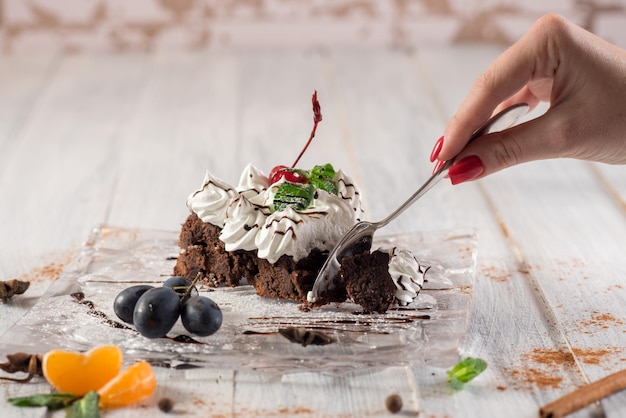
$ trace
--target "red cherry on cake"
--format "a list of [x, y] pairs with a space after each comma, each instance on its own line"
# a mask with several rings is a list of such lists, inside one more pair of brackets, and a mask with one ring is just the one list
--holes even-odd
[[288, 181], [294, 183], [299, 183], [306, 184], [307, 180], [305, 176], [300, 173], [296, 171], [292, 171], [289, 169], [281, 171], [280, 172], [287, 182]]
[[288, 169], [288, 167], [283, 165], [278, 165], [273, 168], [270, 172], [269, 177], [270, 184], [272, 184], [276, 182], [281, 178], [283, 177], [282, 173], [279, 173], [283, 170]]
[[269, 178], [270, 184], [273, 184], [277, 182], [282, 178], [285, 178], [286, 181], [293, 183], [299, 183], [303, 184], [307, 183], [307, 178], [297, 171], [282, 165], [280, 165], [273, 168], [270, 173]]
[[314, 91], [312, 98], [312, 105], [314, 116], [314, 125], [309, 138], [299, 155], [291, 167], [280, 165], [275, 167], [270, 171], [269, 180], [270, 185], [278, 182], [281, 178], [285, 178], [286, 182], [306, 184], [307, 180], [304, 175], [294, 169], [314, 137], [318, 123], [322, 120], [321, 108], [317, 96], [317, 91]]

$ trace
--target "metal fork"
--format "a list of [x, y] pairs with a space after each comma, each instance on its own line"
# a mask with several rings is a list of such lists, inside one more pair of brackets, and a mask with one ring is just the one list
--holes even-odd
[[[408, 208], [443, 178], [447, 175], [449, 168], [454, 164], [454, 158], [447, 161], [411, 196], [388, 216], [379, 222], [361, 221], [354, 225], [338, 242], [329, 255], [317, 276], [312, 289], [307, 295], [308, 303], [315, 303], [322, 292], [332, 287], [336, 277], [343, 258], [370, 251], [375, 231], [385, 226]], [[472, 135], [468, 143], [483, 135], [505, 129], [515, 124], [522, 115], [526, 114], [529, 108], [528, 104], [517, 104], [503, 110], [491, 118]]]

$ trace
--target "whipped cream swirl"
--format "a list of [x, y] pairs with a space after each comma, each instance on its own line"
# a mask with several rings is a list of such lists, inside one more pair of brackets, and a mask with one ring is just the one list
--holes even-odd
[[420, 264], [410, 251], [397, 247], [387, 249], [380, 248], [379, 251], [387, 252], [390, 256], [389, 267], [389, 272], [396, 287], [395, 298], [400, 306], [405, 306], [409, 304], [416, 298], [423, 286], [424, 282], [424, 275], [428, 269], [423, 270]]
[[224, 242], [226, 251], [245, 250], [253, 250], [257, 249], [255, 242], [258, 231], [265, 222], [266, 216], [262, 213], [261, 208], [254, 205], [242, 194], [235, 198], [227, 208], [225, 221], [219, 238]]
[[258, 256], [274, 263], [283, 253], [293, 257], [296, 261], [305, 257], [315, 248], [325, 251], [330, 251], [342, 236], [355, 222], [354, 209], [346, 204], [341, 198], [322, 190], [317, 190], [312, 205], [302, 211], [297, 211], [288, 206], [285, 210], [275, 212], [269, 216], [257, 235], [256, 242], [258, 249]]
[[213, 176], [207, 171], [201, 188], [190, 195], [187, 201], [188, 208], [198, 216], [204, 223], [210, 223], [219, 227], [223, 227], [227, 208], [230, 204], [237, 196], [237, 192], [227, 184]]
[[315, 248], [325, 251], [330, 250], [342, 235], [359, 220], [363, 213], [360, 202], [360, 194], [351, 179], [339, 170], [334, 179], [340, 192], [336, 195], [318, 189], [310, 206], [299, 212], [290, 207], [271, 213], [273, 198], [280, 183], [276, 183], [268, 188], [268, 177], [251, 164], [248, 164], [241, 175], [239, 183], [235, 189], [207, 173], [202, 188], [191, 195], [187, 202], [188, 208], [202, 220], [222, 228], [220, 240], [224, 242], [227, 251], [244, 250], [258, 250], [257, 256], [274, 263], [283, 255], [292, 256], [296, 262], [305, 257]]
[[252, 164], [248, 164], [244, 169], [240, 177], [239, 183], [236, 188], [237, 192], [243, 195], [248, 199], [252, 199], [266, 191], [266, 187], [269, 183], [269, 178]]

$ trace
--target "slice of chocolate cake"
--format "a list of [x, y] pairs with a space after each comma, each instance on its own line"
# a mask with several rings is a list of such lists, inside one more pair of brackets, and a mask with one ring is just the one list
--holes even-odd
[[[291, 167], [277, 166], [267, 176], [250, 164], [244, 169], [237, 187], [233, 187], [207, 173], [201, 188], [188, 197], [187, 205], [191, 213], [182, 227], [179, 243], [182, 250], [173, 273], [192, 279], [200, 272], [204, 283], [210, 286], [238, 286], [243, 279], [254, 286], [259, 295], [293, 300], [307, 305], [307, 296], [329, 252], [339, 240], [362, 216], [360, 193], [350, 178], [341, 171], [335, 171], [331, 164], [319, 165], [307, 171], [295, 167], [314, 136], [317, 124], [323, 119], [316, 91], [312, 97], [314, 125], [306, 145]], [[325, 296], [324, 303], [343, 302], [348, 296], [369, 312], [385, 312], [394, 301], [404, 305], [413, 300], [421, 288], [423, 272], [415, 259], [408, 251], [367, 253], [346, 262], [343, 271], [345, 285], [336, 287]]]
[[[358, 221], [361, 214], [360, 194], [350, 179], [340, 171], [335, 173], [330, 165], [321, 166], [336, 189], [336, 194], [322, 189], [308, 190], [309, 199], [303, 199], [283, 177], [274, 183], [252, 165], [247, 165], [236, 188], [230, 186], [207, 173], [202, 188], [191, 195], [187, 203], [191, 212], [181, 229], [179, 245], [182, 249], [174, 269], [174, 274], [192, 279], [200, 272], [204, 284], [214, 287], [223, 286], [237, 286], [243, 281], [254, 286], [259, 296], [294, 300], [307, 306], [307, 296], [329, 252], [342, 234]], [[365, 312], [385, 312], [393, 303], [406, 304], [413, 300], [421, 288], [423, 272], [417, 261], [408, 251], [394, 248], [360, 255], [343, 261], [341, 284], [324, 297], [323, 303], [342, 302], [348, 298], [362, 306]], [[312, 176], [313, 171], [299, 171], [304, 179]], [[277, 209], [275, 202], [276, 196], [280, 196], [281, 208]], [[280, 193], [287, 183], [291, 194]]]

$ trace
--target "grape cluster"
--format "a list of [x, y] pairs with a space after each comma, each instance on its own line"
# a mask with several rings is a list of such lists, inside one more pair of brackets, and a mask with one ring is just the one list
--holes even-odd
[[114, 312], [122, 321], [134, 325], [139, 333], [148, 338], [158, 338], [163, 337], [169, 332], [180, 317], [183, 325], [188, 332], [200, 336], [208, 336], [214, 334], [222, 325], [222, 314], [218, 305], [212, 300], [199, 294], [192, 282], [180, 276], [174, 276], [167, 279], [160, 288], [147, 285], [135, 285], [121, 291], [116, 297], [113, 304]]

